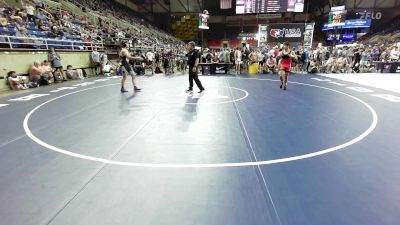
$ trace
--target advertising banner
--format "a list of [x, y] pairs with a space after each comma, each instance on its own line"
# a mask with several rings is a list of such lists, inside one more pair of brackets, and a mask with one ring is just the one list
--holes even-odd
[[324, 25], [322, 30], [324, 31], [338, 29], [343, 29], [362, 28], [370, 28], [371, 26], [372, 20], [370, 19], [353, 19], [351, 20], [345, 20], [344, 25], [342, 26], [331, 26], [330, 24], [326, 24]]
[[304, 47], [308, 47], [311, 48], [312, 46], [313, 41], [314, 29], [315, 24], [313, 23], [308, 23], [305, 25], [304, 40]]
[[200, 13], [199, 16], [199, 24], [198, 28], [201, 29], [209, 29], [208, 23], [209, 19], [209, 15], [208, 14], [204, 14]]
[[306, 47], [311, 47], [313, 39], [314, 31], [314, 23], [286, 23], [284, 24], [263, 24], [259, 25], [259, 46], [264, 46], [270, 43], [281, 43], [285, 42], [296, 43], [302, 43]]
[[286, 24], [269, 24], [267, 27], [266, 34], [267, 32], [267, 38], [268, 42], [303, 42], [304, 40], [305, 24], [293, 23], [288, 23]]

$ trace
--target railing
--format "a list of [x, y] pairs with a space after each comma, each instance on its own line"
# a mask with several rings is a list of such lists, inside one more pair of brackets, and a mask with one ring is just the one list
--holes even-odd
[[0, 45], [8, 46], [9, 49], [44, 49], [48, 50], [51, 48], [59, 49], [76, 50], [91, 50], [96, 47], [99, 50], [104, 50], [104, 46], [102, 41], [96, 42], [90, 42], [76, 41], [64, 39], [51, 39], [47, 38], [47, 39], [42, 38], [22, 37], [10, 36], [0, 35]]

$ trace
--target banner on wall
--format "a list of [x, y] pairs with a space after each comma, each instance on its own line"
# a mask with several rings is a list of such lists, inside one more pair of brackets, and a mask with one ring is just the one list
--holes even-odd
[[199, 16], [199, 29], [209, 29], [208, 23], [209, 19], [209, 15], [207, 14], [200, 13]]
[[305, 24], [290, 23], [286, 23], [288, 24], [269, 24], [266, 29], [267, 37], [268, 42], [302, 42], [304, 39]]
[[306, 47], [311, 47], [314, 33], [314, 23], [287, 23], [283, 24], [265, 24], [259, 25], [259, 46], [264, 46], [270, 43], [277, 43], [277, 42], [281, 43], [285, 42], [296, 43], [302, 43]]
[[315, 24], [313, 23], [309, 23], [305, 24], [304, 41], [304, 47], [308, 47], [311, 48], [313, 43], [314, 28]]
[[372, 23], [372, 20], [370, 19], [354, 19], [350, 20], [345, 20], [345, 22], [343, 26], [336, 26], [336, 27], [329, 24], [324, 24], [323, 28], [322, 30], [324, 31], [338, 29], [344, 29], [363, 28], [370, 28]]

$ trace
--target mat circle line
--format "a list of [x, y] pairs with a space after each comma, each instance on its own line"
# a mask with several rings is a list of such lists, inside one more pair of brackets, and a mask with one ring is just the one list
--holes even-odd
[[[341, 150], [359, 142], [364, 139], [376, 129], [378, 122], [378, 116], [375, 110], [366, 102], [354, 96], [340, 91], [329, 88], [316, 85], [297, 82], [290, 82], [288, 83], [299, 85], [313, 87], [330, 91], [344, 95], [357, 101], [366, 107], [370, 112], [372, 116], [372, 121], [368, 129], [355, 138], [345, 143], [332, 147], [306, 154], [270, 160], [251, 162], [221, 163], [209, 163], [187, 164], [150, 163], [140, 163], [117, 161], [96, 157], [76, 153], [53, 146], [45, 142], [34, 136], [28, 125], [29, 120], [33, 113], [43, 106], [58, 99], [74, 94], [90, 90], [115, 85], [119, 84], [113, 84], [98, 86], [77, 91], [56, 97], [41, 104], [36, 107], [29, 112], [24, 119], [23, 126], [27, 136], [32, 140], [43, 147], [56, 152], [73, 157], [113, 165], [136, 167], [159, 168], [215, 168], [238, 167], [261, 166], [295, 161], [320, 156], [329, 153]], [[237, 79], [260, 80], [272, 81], [276, 82], [280, 80], [269, 79], [249, 78], [236, 78]]]

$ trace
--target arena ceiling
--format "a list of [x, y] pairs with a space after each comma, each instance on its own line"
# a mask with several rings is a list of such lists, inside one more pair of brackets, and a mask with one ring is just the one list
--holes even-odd
[[[130, 2], [137, 6], [138, 11], [144, 12], [150, 14], [168, 13], [169, 14], [196, 13], [200, 12], [204, 9], [207, 9], [211, 15], [218, 15], [233, 16], [235, 13], [235, 0], [232, 0], [232, 9], [225, 10], [221, 10], [219, 0], [115, 0], [121, 3]], [[400, 0], [306, 0], [306, 5], [309, 5], [309, 12], [322, 12], [329, 9], [331, 6], [340, 5], [346, 5], [346, 8], [351, 9], [383, 9], [387, 8], [400, 7]]]

